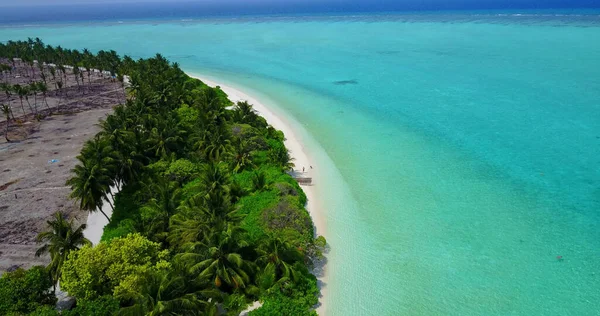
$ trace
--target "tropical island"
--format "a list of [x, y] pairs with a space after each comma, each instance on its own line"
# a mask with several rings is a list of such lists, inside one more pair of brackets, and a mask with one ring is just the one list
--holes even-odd
[[[103, 110], [107, 115], [97, 126], [98, 132], [87, 137], [65, 184], [82, 212], [101, 212], [108, 220], [100, 242], [94, 246], [84, 235], [85, 222], [58, 208], [35, 238], [39, 243], [34, 256], [48, 259], [49, 263], [3, 273], [0, 279], [0, 315], [236, 315], [257, 300], [262, 304], [249, 315], [314, 315], [319, 296], [317, 281], [311, 271], [321, 258], [326, 245], [324, 238], [315, 235], [313, 222], [305, 207], [307, 200], [305, 193], [289, 172], [294, 166], [281, 132], [271, 126], [246, 102], [233, 103], [219, 87], [213, 88], [185, 74], [176, 63], [171, 63], [160, 55], [147, 59], [134, 60], [128, 56], [120, 57], [115, 51], [80, 51], [45, 45], [40, 39], [0, 43], [0, 59], [5, 97], [2, 101], [4, 136], [12, 151], [15, 146], [29, 146], [27, 125], [79, 115], [96, 108], [95, 103], [81, 100], [96, 100], [103, 94], [111, 95], [114, 103]], [[58, 288], [75, 299], [76, 304], [65, 310], [55, 309]], [[2, 177], [0, 193], [20, 180]], [[28, 99], [39, 97], [44, 101], [31, 105]], [[78, 95], [68, 108], [63, 101]], [[102, 211], [109, 205], [112, 215]], [[46, 103], [47, 93], [55, 98]], [[11, 72], [19, 70], [27, 73], [17, 75]]]

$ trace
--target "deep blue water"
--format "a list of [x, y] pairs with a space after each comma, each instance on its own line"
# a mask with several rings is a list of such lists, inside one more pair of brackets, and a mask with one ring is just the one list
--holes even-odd
[[270, 15], [283, 14], [287, 15], [304, 14], [333, 14], [391, 12], [427, 12], [431, 14], [452, 12], [485, 13], [492, 13], [499, 10], [503, 13], [529, 12], [542, 13], [546, 10], [553, 13], [560, 9], [560, 13], [597, 14], [589, 9], [600, 9], [600, 1], [594, 0], [432, 0], [425, 1], [421, 0], [334, 0], [316, 1], [298, 0], [294, 1], [272, 0], [249, 1], [245, 0], [209, 0], [205, 1], [138, 2], [122, 1], [125, 3], [101, 4], [44, 4], [31, 6], [0, 2], [0, 24], [11, 23], [35, 23], [116, 20], [137, 20], [191, 18], [223, 16]]

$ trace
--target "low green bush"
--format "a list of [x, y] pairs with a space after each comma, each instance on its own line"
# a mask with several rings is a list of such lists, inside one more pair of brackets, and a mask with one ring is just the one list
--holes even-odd
[[52, 292], [53, 282], [49, 273], [43, 266], [36, 266], [26, 270], [20, 268], [12, 272], [4, 273], [0, 279], [0, 315], [18, 315], [30, 313], [43, 306], [53, 306], [56, 302], [56, 298]]
[[118, 300], [113, 297], [109, 295], [105, 295], [93, 300], [85, 300], [77, 301], [76, 307], [72, 310], [63, 312], [61, 316], [110, 316], [115, 315], [119, 310], [120, 306]]

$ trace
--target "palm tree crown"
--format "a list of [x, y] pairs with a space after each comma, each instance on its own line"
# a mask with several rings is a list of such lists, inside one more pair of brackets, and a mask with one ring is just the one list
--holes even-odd
[[54, 280], [55, 284], [58, 282], [63, 264], [66, 260], [68, 255], [71, 251], [77, 250], [82, 246], [92, 244], [89, 240], [85, 238], [83, 232], [87, 224], [82, 224], [75, 228], [74, 220], [67, 221], [62, 212], [56, 212], [51, 220], [47, 221], [48, 226], [48, 230], [40, 233], [36, 238], [38, 243], [45, 243], [34, 253], [38, 257], [44, 254], [49, 253], [51, 257], [51, 262], [48, 267]]

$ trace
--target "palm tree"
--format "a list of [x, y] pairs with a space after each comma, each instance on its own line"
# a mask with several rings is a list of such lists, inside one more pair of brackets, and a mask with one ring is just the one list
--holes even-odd
[[289, 152], [285, 146], [281, 145], [282, 146], [277, 146], [270, 149], [268, 155], [272, 162], [279, 166], [283, 171], [287, 171], [294, 167], [294, 163], [291, 161], [295, 160], [290, 156]]
[[220, 296], [216, 291], [206, 290], [200, 291], [194, 290], [194, 286], [189, 284], [190, 282], [186, 277], [180, 274], [172, 272], [149, 272], [144, 275], [141, 283], [142, 287], [141, 291], [138, 296], [134, 299], [134, 304], [128, 307], [124, 307], [119, 311], [118, 315], [123, 316], [130, 316], [147, 315], [151, 316], [168, 315], [199, 315], [214, 316], [218, 315], [217, 307], [214, 302], [209, 302], [202, 298], [212, 297], [212, 298]]
[[180, 254], [179, 258], [185, 262], [190, 263], [190, 272], [196, 274], [199, 281], [211, 281], [218, 288], [244, 289], [251, 282], [250, 275], [253, 270], [253, 264], [245, 259], [238, 253], [241, 248], [248, 246], [247, 242], [239, 235], [243, 233], [242, 229], [233, 225], [229, 225], [225, 230], [214, 232], [209, 243], [208, 250], [202, 242], [190, 249], [191, 251], [186, 253]]
[[8, 137], [9, 126], [10, 120], [11, 109], [8, 105], [4, 104], [2, 106], [2, 111], [6, 117], [6, 123], [5, 138], [7, 142], [10, 142], [10, 140]]
[[0, 86], [4, 92], [6, 96], [9, 103], [9, 106], [11, 106], [11, 99], [13, 88], [10, 84], [5, 83], [1, 83]]
[[57, 84], [56, 75], [56, 71], [55, 67], [51, 67], [49, 68], [55, 87], [55, 89], [59, 89]]
[[158, 125], [157, 127], [150, 129], [150, 134], [148, 138], [148, 143], [153, 155], [158, 158], [169, 156], [172, 152], [176, 152], [181, 148], [183, 140], [183, 131], [178, 125], [177, 119], [172, 116], [162, 120], [158, 120], [153, 118], [149, 119], [150, 123]]
[[226, 193], [229, 191], [229, 185], [231, 180], [226, 170], [218, 163], [210, 162], [203, 167], [203, 172], [200, 179], [201, 191], [206, 198], [210, 193], [218, 191], [222, 191]]
[[47, 84], [43, 82], [38, 82], [37, 84], [37, 88], [39, 92], [41, 92], [43, 96], [43, 100], [49, 111], [50, 109], [46, 99], [48, 90]]
[[109, 116], [106, 121], [102, 121], [100, 125], [103, 129], [100, 133], [107, 138], [110, 145], [115, 151], [115, 164], [117, 167], [115, 178], [119, 188], [124, 184], [137, 180], [140, 175], [144, 165], [144, 161], [148, 161], [147, 157], [140, 153], [145, 150], [140, 149], [142, 143], [140, 134], [138, 130], [128, 130], [127, 123], [118, 122], [119, 107], [116, 107], [113, 115]]
[[26, 89], [18, 84], [17, 84], [13, 86], [13, 90], [19, 97], [23, 113], [24, 117], [26, 114], [26, 112], [24, 108], [23, 99], [27, 94], [27, 93]]
[[252, 152], [249, 145], [247, 141], [240, 138], [238, 138], [234, 147], [235, 151], [233, 158], [233, 171], [237, 173], [242, 171], [249, 167], [253, 167], [252, 156]]
[[[36, 82], [34, 82], [27, 86], [27, 88], [28, 92], [33, 94], [34, 98], [34, 104], [33, 108], [35, 109], [35, 113], [37, 114], [37, 98], [38, 86]], [[26, 96], [26, 100], [28, 100], [28, 96]]]
[[299, 272], [294, 269], [294, 264], [303, 260], [302, 254], [297, 249], [287, 242], [275, 236], [270, 236], [264, 242], [260, 244], [257, 250], [259, 254], [258, 263], [264, 266], [258, 282], [263, 289], [269, 289], [275, 285], [290, 281], [297, 282], [300, 276]]
[[[65, 80], [60, 80], [62, 81], [66, 89], [68, 86], [68, 80], [66, 72], [66, 68], [61, 64], [60, 64], [56, 67], [62, 72], [63, 76], [63, 79]], [[65, 90], [65, 94], [68, 98], [68, 92], [69, 91]]]
[[103, 199], [107, 201], [114, 210], [114, 207], [107, 197], [107, 193], [110, 193], [110, 189], [113, 184], [113, 180], [109, 177], [110, 170], [94, 159], [89, 159], [79, 155], [80, 164], [76, 165], [72, 171], [76, 174], [65, 183], [71, 187], [72, 191], [70, 197], [79, 200], [81, 209], [86, 210], [90, 212], [99, 211], [110, 221], [110, 219], [102, 209], [103, 203]]
[[8, 77], [9, 73], [12, 74], [12, 67], [8, 65], [0, 64], [0, 73], [1, 71], [4, 75], [5, 84], [6, 83], [8, 83]]
[[237, 181], [233, 181], [229, 186], [229, 195], [231, 199], [231, 203], [234, 204], [236, 203], [249, 192], [238, 182]]
[[246, 101], [241, 102], [237, 102], [234, 108], [233, 117], [236, 122], [241, 123], [248, 124], [252, 126], [259, 127], [266, 127], [266, 121], [260, 117], [250, 104]]
[[46, 75], [44, 71], [44, 64], [40, 62], [39, 61], [38, 66], [40, 72], [40, 76], [44, 84], [47, 84], [47, 79]]
[[161, 177], [156, 182], [149, 186], [149, 190], [154, 197], [141, 209], [142, 218], [148, 228], [145, 229], [149, 236], [154, 236], [159, 239], [158, 241], [165, 241], [168, 233], [170, 217], [175, 213], [180, 203], [181, 197], [181, 190], [177, 187], [177, 183], [171, 182]]
[[205, 245], [211, 244], [211, 238], [214, 237], [214, 233], [224, 231], [239, 224], [243, 218], [231, 204], [231, 198], [221, 190], [217, 190], [206, 194], [198, 194], [182, 203], [170, 220], [169, 233], [168, 240], [170, 244], [178, 246], [183, 249], [190, 248], [195, 248], [199, 243]]
[[59, 95], [59, 99], [56, 108], [57, 106], [57, 111], [60, 106], [60, 105], [62, 98], [62, 91], [61, 93], [63, 86], [63, 85], [62, 81], [55, 82], [56, 86], [57, 84], [57, 90], [56, 94]]
[[267, 190], [269, 187], [268, 179], [263, 171], [254, 171], [252, 175], [252, 181], [254, 188], [255, 191], [260, 191]]
[[85, 83], [84, 78], [83, 71], [79, 70], [78, 72], [79, 74], [80, 80], [81, 78], [81, 83], [84, 95], [85, 93]]
[[124, 102], [122, 103], [125, 103], [127, 98], [126, 97], [125, 82], [125, 78], [123, 74], [118, 74], [117, 77], [117, 79], [120, 83], [122, 89], [123, 97]]
[[210, 232], [210, 228], [205, 219], [203, 218], [202, 213], [197, 211], [199, 207], [197, 208], [193, 201], [186, 201], [183, 205], [178, 208], [178, 212], [170, 218], [169, 233], [167, 241], [172, 245], [176, 246], [182, 249], [188, 248], [188, 246], [193, 245], [198, 242], [207, 239]]
[[89, 240], [85, 238], [83, 232], [86, 228], [86, 224], [81, 224], [76, 229], [73, 220], [67, 221], [62, 212], [56, 212], [52, 220], [47, 221], [49, 230], [39, 233], [36, 239], [38, 243], [46, 243], [36, 251], [35, 255], [38, 257], [48, 252], [51, 257], [51, 262], [48, 267], [54, 281], [55, 290], [57, 282], [60, 278], [61, 271], [63, 264], [66, 260], [68, 255], [71, 251], [77, 250], [82, 246], [92, 244]]
[[78, 87], [78, 91], [82, 90], [81, 89], [81, 87], [79, 83], [79, 77], [80, 71], [77, 65], [74, 65], [72, 71], [73, 73]]

